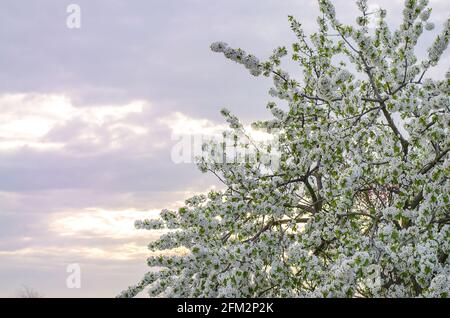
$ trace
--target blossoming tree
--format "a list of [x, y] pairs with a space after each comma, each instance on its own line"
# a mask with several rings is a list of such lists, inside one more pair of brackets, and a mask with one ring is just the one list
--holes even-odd
[[[146, 261], [153, 269], [136, 285], [121, 293], [121, 297], [132, 297], [148, 286], [150, 296], [200, 297], [450, 297], [450, 275], [449, 130], [450, 120], [449, 95], [450, 71], [442, 81], [427, 78], [427, 71], [438, 62], [448, 45], [450, 25], [447, 21], [429, 49], [426, 59], [419, 61], [413, 51], [423, 31], [433, 29], [433, 23], [427, 22], [431, 11], [425, 0], [406, 0], [402, 22], [397, 30], [390, 30], [385, 20], [386, 11], [369, 12], [366, 0], [356, 1], [360, 12], [356, 27], [342, 24], [337, 18], [331, 0], [319, 0], [322, 16], [318, 18], [318, 32], [306, 37], [298, 21], [289, 16], [290, 25], [299, 40], [292, 45], [292, 58], [302, 69], [302, 79], [296, 80], [280, 68], [280, 59], [289, 53], [285, 47], [279, 47], [267, 61], [261, 61], [252, 55], [221, 42], [213, 43], [211, 49], [246, 67], [252, 75], [273, 77], [274, 86], [269, 93], [289, 106], [284, 109], [272, 102], [267, 105], [274, 119], [253, 123], [254, 128], [276, 130], [280, 151], [279, 164], [275, 167], [247, 161], [228, 163], [206, 156], [197, 161], [200, 169], [216, 174], [225, 185], [226, 189], [192, 197], [177, 211], [162, 210], [159, 219], [137, 221], [135, 227], [145, 229], [170, 229], [149, 247], [155, 254]], [[244, 126], [227, 110], [221, 110], [233, 131], [242, 133]], [[255, 148], [256, 155], [270, 152], [270, 146]], [[186, 252], [168, 254], [163, 251], [182, 247]], [[375, 27], [370, 27], [375, 15]]]

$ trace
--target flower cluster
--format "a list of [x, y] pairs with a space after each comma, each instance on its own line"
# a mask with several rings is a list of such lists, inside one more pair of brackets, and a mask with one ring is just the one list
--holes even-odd
[[163, 228], [165, 225], [163, 221], [159, 219], [154, 219], [150, 220], [146, 219], [147, 220], [139, 220], [135, 221], [135, 225], [136, 229], [144, 229], [148, 230], [159, 229]]
[[246, 54], [246, 52], [240, 49], [234, 49], [230, 47], [224, 42], [214, 42], [210, 47], [213, 52], [222, 53], [228, 58], [238, 63], [242, 64], [249, 70], [251, 74], [255, 76], [259, 76], [262, 72], [262, 68], [259, 59], [253, 55], [249, 54]]

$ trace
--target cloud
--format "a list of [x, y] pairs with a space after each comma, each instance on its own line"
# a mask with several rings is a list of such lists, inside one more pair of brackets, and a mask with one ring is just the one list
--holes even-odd
[[0, 149], [16, 149], [22, 147], [42, 149], [60, 147], [73, 142], [98, 145], [105, 136], [109, 137], [108, 144], [101, 145], [112, 148], [119, 147], [131, 137], [147, 133], [147, 128], [138, 124], [134, 124], [130, 118], [135, 114], [143, 113], [144, 109], [151, 106], [141, 101], [134, 101], [124, 105], [116, 106], [105, 105], [81, 108], [74, 107], [67, 97], [59, 95], [13, 94], [0, 95]]
[[[175, 141], [170, 138], [177, 123], [155, 118], [151, 106], [146, 102], [135, 101], [122, 105], [96, 105], [89, 107], [75, 107], [68, 98], [57, 95], [21, 95], [0, 95], [0, 150], [2, 157], [0, 190], [10, 191], [81, 188], [106, 189], [112, 191], [177, 190], [184, 189], [197, 183], [206, 184], [194, 165], [175, 165], [170, 159], [170, 151]], [[184, 124], [194, 128], [199, 120], [182, 115]], [[195, 175], [200, 177], [193, 183]]]
[[[132, 101], [126, 104], [75, 106], [68, 96], [49, 94], [0, 94], [0, 212], [0, 279], [5, 282], [3, 294], [24, 283], [23, 278], [34, 269], [46, 277], [52, 273], [64, 271], [66, 265], [75, 262], [82, 264], [86, 271], [97, 270], [98, 264], [104, 264], [104, 274], [109, 270], [109, 280], [121, 274], [116, 272], [126, 261], [132, 269], [139, 263], [144, 268], [148, 242], [157, 238], [160, 233], [134, 230], [134, 220], [155, 216], [163, 207], [176, 208], [183, 204], [183, 200], [195, 193], [206, 191], [214, 182], [211, 176], [203, 175], [192, 165], [177, 165], [170, 160], [170, 151], [174, 141], [170, 137], [178, 126], [177, 122], [156, 119], [151, 103], [140, 101]], [[193, 128], [199, 121], [214, 126], [212, 122], [193, 118], [179, 113], [166, 115], [171, 118], [181, 116], [184, 124]], [[116, 282], [116, 293], [133, 281], [127, 275], [128, 281]], [[27, 279], [38, 287], [43, 285], [38, 276]], [[22, 270], [14, 279], [1, 275]], [[61, 278], [53, 283], [61, 284]], [[69, 295], [74, 295], [68, 290], [64, 290]]]
[[136, 231], [133, 225], [135, 220], [143, 218], [157, 218], [160, 211], [158, 210], [147, 211], [125, 210], [116, 211], [106, 210], [100, 210], [94, 208], [76, 213], [72, 212], [60, 213], [50, 221], [50, 230], [55, 232], [63, 236], [81, 236], [85, 238], [98, 237], [117, 239], [121, 239], [129, 237], [135, 238], [138, 236], [142, 237], [142, 231]]

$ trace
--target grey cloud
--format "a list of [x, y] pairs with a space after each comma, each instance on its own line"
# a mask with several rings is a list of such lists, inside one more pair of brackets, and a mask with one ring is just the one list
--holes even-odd
[[161, 153], [153, 152], [151, 158], [133, 157], [124, 152], [114, 151], [96, 156], [80, 158], [59, 153], [48, 154], [42, 151], [24, 150], [2, 155], [2, 166], [6, 168], [0, 169], [0, 176], [2, 180], [0, 187], [0, 191], [26, 191], [44, 189], [64, 189], [77, 188], [100, 189], [114, 191], [170, 190], [177, 191], [201, 180], [203, 175], [193, 165], [183, 164], [176, 165], [171, 161], [169, 152], [165, 149]]
[[[240, 115], [248, 118], [264, 113], [268, 80], [255, 80], [240, 67], [209, 51], [209, 44], [216, 40], [223, 40], [253, 52], [263, 58], [267, 57], [275, 46], [291, 43], [294, 39], [286, 18], [288, 14], [294, 14], [305, 26], [308, 32], [315, 30], [315, 17], [318, 11], [316, 1], [278, 1], [274, 0], [254, 1], [223, 0], [215, 1], [186, 0], [182, 1], [77, 1], [82, 10], [82, 28], [78, 30], [67, 29], [65, 23], [67, 1], [27, 1], [5, 0], [0, 5], [0, 38], [2, 45], [0, 52], [0, 89], [4, 92], [62, 92], [70, 94], [80, 106], [96, 103], [122, 103], [137, 98], [146, 99], [156, 103], [163, 111], [180, 110], [196, 115], [219, 119], [217, 108], [225, 105], [238, 110]], [[353, 22], [357, 7], [348, 1], [340, 0], [335, 2], [339, 16], [346, 22]], [[434, 10], [432, 19], [438, 22], [438, 27], [447, 17], [445, 13], [450, 6], [444, 1], [431, 1]], [[389, 19], [397, 25], [402, 16], [398, 14], [401, 3], [393, 1], [375, 1], [382, 6], [392, 10]]]

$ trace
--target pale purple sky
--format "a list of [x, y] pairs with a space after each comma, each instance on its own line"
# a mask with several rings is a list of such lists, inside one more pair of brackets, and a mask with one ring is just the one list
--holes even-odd
[[[223, 124], [218, 111], [224, 105], [246, 121], [268, 117], [265, 109], [270, 81], [263, 78], [255, 79], [241, 67], [210, 51], [209, 44], [217, 39], [245, 49], [264, 59], [278, 45], [290, 45], [294, 39], [286, 15], [293, 15], [302, 22], [307, 32], [313, 31], [318, 10], [316, 0], [147, 0], [85, 0], [81, 1], [43, 0], [39, 1], [1, 0], [0, 5], [0, 297], [15, 296], [23, 283], [50, 297], [111, 297], [135, 282], [146, 272], [146, 244], [158, 234], [133, 230], [133, 220], [157, 214], [161, 208], [175, 208], [192, 193], [203, 192], [218, 183], [211, 176], [202, 174], [191, 164], [176, 164], [171, 161], [172, 133], [185, 130], [206, 129]], [[418, 53], [423, 54], [449, 15], [450, 3], [445, 0], [430, 0], [436, 29], [425, 36]], [[388, 9], [388, 19], [394, 27], [401, 20], [402, 0], [377, 0], [368, 2]], [[80, 289], [66, 288], [66, 265], [79, 262], [81, 269], [82, 285]], [[66, 8], [71, 2], [81, 6], [81, 29], [66, 28]], [[339, 0], [335, 2], [340, 20], [351, 23], [357, 10], [353, 1]], [[442, 76], [449, 64], [448, 52], [438, 68], [432, 71], [432, 76]], [[294, 69], [292, 76], [301, 73]]]

